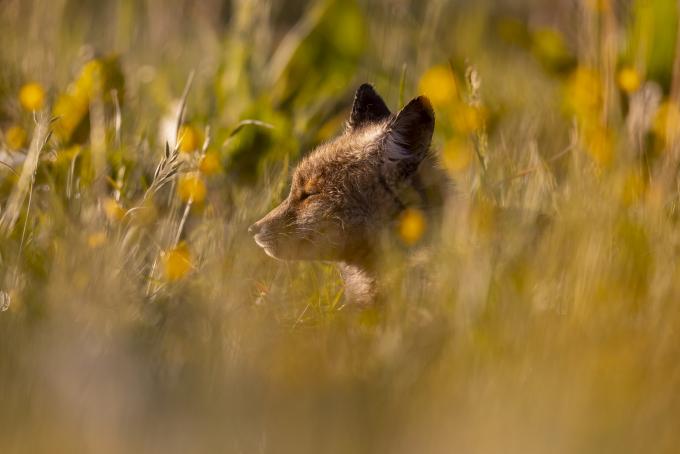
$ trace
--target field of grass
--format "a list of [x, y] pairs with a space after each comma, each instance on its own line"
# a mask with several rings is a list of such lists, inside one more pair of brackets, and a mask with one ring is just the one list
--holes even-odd
[[[678, 452], [680, 411], [680, 54], [676, 0], [401, 0], [117, 0], [3, 0], [0, 7], [0, 453], [232, 452], [237, 453], [601, 453]], [[394, 110], [421, 93], [430, 96], [437, 118], [433, 147], [455, 188], [447, 199], [440, 225], [425, 217], [394, 223], [395, 249], [386, 252], [386, 304], [360, 311], [344, 305], [342, 283], [333, 264], [274, 261], [255, 245], [246, 228], [285, 197], [292, 167], [304, 154], [342, 130], [356, 86], [370, 81]]]

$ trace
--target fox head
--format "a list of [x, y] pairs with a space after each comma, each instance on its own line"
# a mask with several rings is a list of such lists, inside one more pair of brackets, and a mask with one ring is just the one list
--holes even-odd
[[260, 220], [248, 227], [255, 241], [271, 257], [283, 259], [321, 260], [350, 262], [372, 248], [380, 233], [404, 208], [398, 196], [400, 188], [407, 185], [428, 153], [434, 128], [434, 112], [428, 99], [422, 96], [414, 99], [396, 114], [391, 114], [382, 98], [376, 93], [371, 85], [364, 84], [357, 90], [349, 119], [344, 132], [339, 137], [318, 147], [302, 160], [294, 171], [289, 194], [283, 202]]

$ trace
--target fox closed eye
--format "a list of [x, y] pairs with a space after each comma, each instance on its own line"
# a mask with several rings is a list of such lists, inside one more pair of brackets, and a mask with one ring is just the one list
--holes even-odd
[[299, 201], [303, 201], [311, 197], [319, 194], [319, 192], [317, 191], [308, 192], [306, 191], [302, 191], [299, 197]]
[[299, 194], [298, 199], [299, 201], [303, 201], [313, 196], [320, 194], [320, 180], [318, 177], [302, 179], [298, 187]]

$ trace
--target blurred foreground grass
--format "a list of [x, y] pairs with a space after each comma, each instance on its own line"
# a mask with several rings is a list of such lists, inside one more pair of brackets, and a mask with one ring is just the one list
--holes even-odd
[[[680, 56], [676, 48], [678, 9], [675, 1], [366, 1], [272, 2], [263, 0], [203, 1], [4, 1], [0, 11], [0, 147], [0, 452], [676, 452], [680, 439], [676, 426], [680, 415], [680, 284], [678, 214], [680, 139]], [[245, 229], [284, 196], [290, 168], [302, 154], [342, 129], [355, 86], [370, 80], [394, 108], [415, 94], [427, 93], [438, 112], [434, 146], [457, 189], [447, 202], [440, 234], [413, 210], [393, 226], [404, 245], [389, 253], [389, 304], [357, 312], [343, 306], [339, 277], [332, 265], [276, 262], [262, 254]], [[551, 220], [537, 233], [537, 217]]]

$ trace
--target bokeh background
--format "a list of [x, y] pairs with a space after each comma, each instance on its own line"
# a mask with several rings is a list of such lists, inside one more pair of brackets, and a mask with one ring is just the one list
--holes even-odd
[[[680, 153], [680, 54], [676, 0], [321, 0], [317, 1], [235, 0], [4, 0], [0, 2], [0, 447], [1, 453], [236, 452], [410, 453], [676, 452], [680, 443], [680, 287], [678, 209], [678, 168]], [[390, 226], [396, 240], [386, 254], [386, 304], [363, 311], [345, 307], [338, 272], [329, 264], [275, 262], [255, 246], [245, 229], [285, 197], [290, 171], [300, 157], [342, 130], [357, 85], [371, 81], [394, 110], [422, 92], [430, 97], [438, 115], [433, 147], [454, 188], [438, 218], [413, 209]]]

